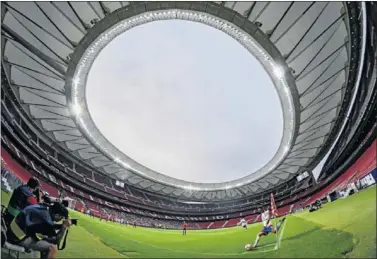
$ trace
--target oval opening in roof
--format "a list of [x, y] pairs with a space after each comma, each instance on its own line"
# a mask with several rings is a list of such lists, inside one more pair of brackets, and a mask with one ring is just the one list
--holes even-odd
[[240, 44], [225, 33], [203, 24], [179, 20], [157, 21], [136, 27], [118, 36], [103, 49], [95, 60], [88, 76], [86, 91], [87, 106], [93, 121], [104, 136], [121, 151], [136, 161], [157, 172], [179, 179], [199, 183], [219, 183], [238, 179], [260, 169], [272, 159], [279, 147], [283, 131], [283, 116], [279, 97], [269, 76], [259, 62]]

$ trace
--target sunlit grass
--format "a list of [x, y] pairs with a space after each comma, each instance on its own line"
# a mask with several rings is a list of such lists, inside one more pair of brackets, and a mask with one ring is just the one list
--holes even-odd
[[[171, 230], [163, 230], [143, 228], [134, 228], [92, 218], [71, 210], [71, 217], [79, 219], [79, 226], [72, 226], [69, 233], [69, 237], [66, 249], [59, 252], [59, 257], [69, 258], [86, 257], [98, 257], [164, 258], [216, 257], [229, 258], [260, 257], [268, 258], [275, 257], [294, 258], [338, 258], [343, 257], [376, 258], [376, 186], [345, 199], [327, 204], [320, 210], [312, 213], [304, 212], [289, 216], [280, 234], [283, 234], [280, 249], [274, 250], [277, 238], [272, 234], [263, 238], [260, 243], [260, 249], [256, 251], [244, 252], [244, 244], [253, 243], [256, 236], [261, 228], [261, 224], [249, 225], [249, 229], [246, 233], [239, 227], [225, 229], [188, 231], [187, 236], [182, 236], [181, 231]], [[9, 196], [3, 195], [2, 202], [6, 202]]]

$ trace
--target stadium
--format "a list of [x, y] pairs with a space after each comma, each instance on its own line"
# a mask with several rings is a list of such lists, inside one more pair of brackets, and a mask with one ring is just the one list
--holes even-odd
[[[64, 203], [76, 224], [70, 226], [64, 240], [64, 249], [56, 251], [56, 258], [344, 258], [376, 258], [376, 225], [377, 69], [377, 5], [373, 2], [95, 2], [18, 2], [6, 1], [1, 3], [1, 146], [2, 257], [7, 258], [31, 258], [36, 257], [47, 258], [45, 254], [61, 242], [53, 243], [47, 251], [10, 241], [7, 231], [12, 228], [3, 220], [10, 211], [13, 196], [21, 186], [27, 186], [31, 179], [37, 179], [38, 185], [30, 197], [36, 198], [38, 204], [31, 203], [18, 211], [22, 217], [30, 206], [44, 206], [51, 212], [55, 203]], [[262, 99], [262, 88], [273, 87], [274, 98], [261, 100], [250, 114], [252, 128], [260, 128], [264, 134], [252, 137], [254, 146], [258, 145], [256, 139], [271, 140], [275, 145], [269, 153], [266, 142], [248, 154], [240, 154], [227, 168], [223, 163], [234, 149], [230, 143], [208, 153], [215, 154], [214, 178], [206, 178], [208, 158], [196, 159], [207, 150], [206, 142], [196, 139], [186, 131], [173, 137], [171, 121], [156, 117], [159, 111], [146, 99], [138, 99], [145, 91], [125, 87], [128, 95], [135, 95], [137, 105], [131, 107], [132, 99], [117, 99], [125, 94], [99, 66], [99, 59], [107, 57], [111, 65], [119, 64], [127, 51], [141, 57], [144, 53], [147, 57], [127, 66], [128, 72], [111, 67], [112, 73], [128, 83], [130, 75], [154, 85], [152, 74], [136, 75], [137, 66], [149, 62], [163, 82], [188, 83], [201, 76], [198, 68], [193, 73], [188, 64], [196, 53], [214, 50], [213, 63], [223, 64], [224, 70], [213, 76], [223, 78], [228, 70], [240, 70], [241, 57], [232, 58], [232, 51], [219, 48], [220, 42], [208, 44], [207, 48], [191, 50], [179, 65], [188, 70], [179, 74], [174, 61], [170, 71], [158, 67], [173, 58], [178, 40], [145, 32], [148, 26], [163, 23], [173, 26], [200, 26], [207, 29], [200, 37], [221, 37], [242, 48], [241, 56], [252, 57], [255, 67], [245, 69], [246, 85], [256, 84], [259, 74], [263, 74], [268, 82], [255, 86], [255, 98]], [[123, 132], [106, 134], [94, 111], [92, 100], [96, 79], [103, 92], [97, 95], [101, 103], [108, 97], [112, 111], [96, 107], [113, 121], [109, 126]], [[167, 45], [165, 49], [154, 49], [154, 63], [148, 59], [148, 49], [126, 46], [116, 42], [125, 35], [137, 35], [137, 29], [150, 44]], [[142, 116], [156, 124], [140, 124], [135, 132], [148, 133], [143, 148], [134, 135], [128, 136], [120, 124], [124, 120], [129, 128], [135, 127]], [[217, 136], [210, 123], [225, 120], [230, 108], [219, 115], [202, 110], [207, 124], [199, 128]], [[266, 158], [237, 175], [242, 160], [253, 160], [267, 152]], [[187, 31], [179, 34], [190, 48], [204, 43]], [[160, 156], [169, 145], [166, 138], [182, 144], [176, 154]], [[231, 99], [240, 88], [237, 78], [231, 77], [226, 98]], [[249, 132], [235, 131], [232, 144], [243, 145]], [[186, 97], [191, 95], [198, 107], [202, 100], [211, 109], [208, 98], [185, 92]], [[179, 110], [177, 120], [185, 115], [178, 106], [179, 101], [166, 101], [172, 111]], [[277, 104], [281, 124], [276, 124], [269, 110]], [[154, 91], [169, 94], [174, 90], [162, 86]], [[181, 151], [192, 147], [199, 155], [195, 156]], [[128, 111], [121, 110], [119, 117], [110, 117], [128, 103]], [[153, 145], [160, 138], [161, 144], [153, 154]], [[282, 128], [275, 137], [270, 128]], [[166, 170], [159, 164], [163, 159], [169, 166]], [[206, 87], [216, 81], [203, 80]], [[182, 128], [196, 124], [189, 120]], [[15, 215], [14, 224], [23, 218]], [[114, 50], [117, 43], [124, 50]], [[159, 55], [164, 55], [167, 60], [158, 60]], [[127, 142], [128, 148], [119, 145]]]

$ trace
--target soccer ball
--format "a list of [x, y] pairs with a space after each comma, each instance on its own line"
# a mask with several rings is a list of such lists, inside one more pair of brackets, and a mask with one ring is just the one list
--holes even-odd
[[251, 244], [246, 244], [245, 246], [245, 250], [248, 251], [250, 251], [252, 248]]

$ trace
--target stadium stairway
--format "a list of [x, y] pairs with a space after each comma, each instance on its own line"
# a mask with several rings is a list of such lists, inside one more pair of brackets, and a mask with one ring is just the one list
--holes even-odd
[[232, 227], [237, 225], [239, 221], [239, 219], [237, 218], [233, 219], [230, 219], [229, 222], [228, 220], [226, 226], [228, 227]]
[[214, 224], [214, 222], [212, 222], [205, 228], [207, 229], [211, 229]]
[[222, 226], [222, 228], [226, 227], [229, 221], [228, 220], [226, 221], [225, 222]]

